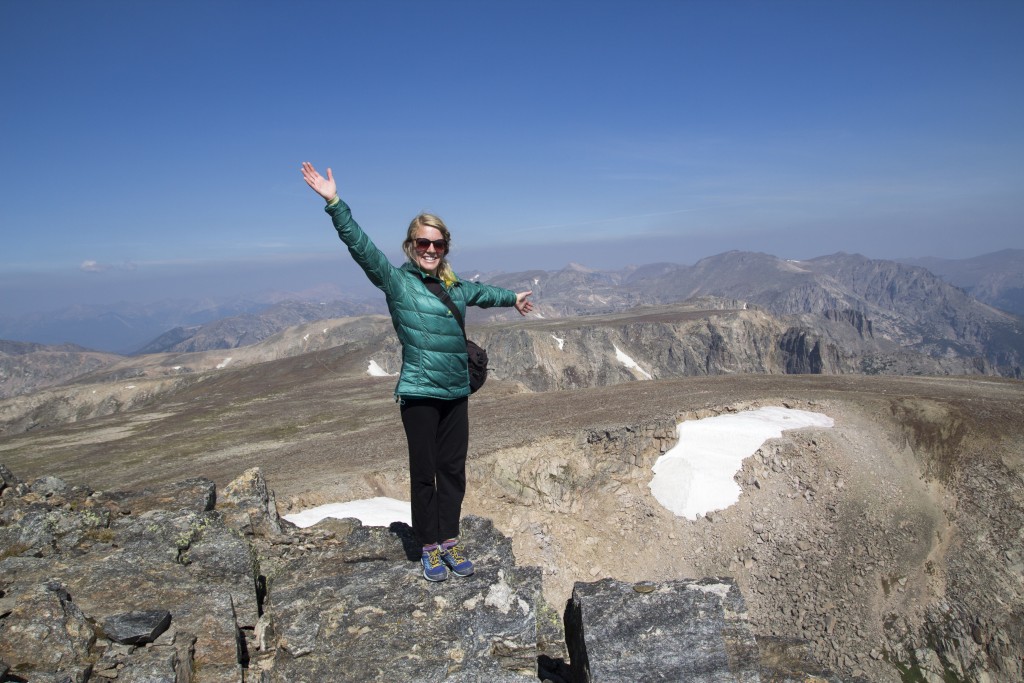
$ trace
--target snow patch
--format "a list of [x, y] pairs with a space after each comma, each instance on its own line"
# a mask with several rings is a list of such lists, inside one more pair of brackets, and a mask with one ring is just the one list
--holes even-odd
[[220, 363], [216, 366], [216, 369], [222, 369], [228, 366], [228, 364], [234, 359], [231, 357], [227, 357]]
[[398, 373], [389, 373], [382, 368], [375, 360], [371, 359], [368, 364], [367, 374], [379, 377], [396, 376]]
[[411, 526], [411, 510], [409, 502], [383, 497], [371, 498], [341, 503], [331, 503], [284, 516], [284, 518], [302, 528], [311, 526], [328, 517], [337, 519], [352, 518], [359, 519], [365, 526], [389, 526], [394, 522], [402, 522]]
[[682, 422], [677, 426], [678, 444], [659, 458], [652, 467], [654, 475], [649, 485], [653, 495], [661, 505], [678, 516], [694, 520], [698, 515], [726, 508], [738, 501], [741, 489], [732, 477], [741, 469], [743, 460], [754, 453], [768, 439], [781, 437], [783, 431], [808, 427], [831, 428], [835, 422], [824, 414], [778, 407], [767, 407], [756, 410]]
[[653, 379], [652, 375], [639, 366], [633, 359], [619, 349], [617, 346], [613, 345], [616, 355], [616, 359], [626, 367], [630, 369], [635, 370], [642, 374], [645, 379]]
[[554, 335], [551, 335], [552, 337], [557, 343], [558, 348], [560, 351], [563, 350], [565, 340], [564, 338], [560, 338]]

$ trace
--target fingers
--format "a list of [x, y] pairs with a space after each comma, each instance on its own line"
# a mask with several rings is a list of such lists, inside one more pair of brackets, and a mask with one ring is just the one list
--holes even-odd
[[[302, 162], [302, 171], [303, 175], [307, 180], [321, 177], [312, 164], [308, 162]], [[330, 169], [328, 169], [328, 174], [330, 178]]]
[[533, 303], [527, 300], [528, 296], [532, 295], [532, 290], [518, 293], [516, 302], [514, 306], [519, 313], [524, 316], [533, 309]]
[[313, 166], [308, 162], [302, 162], [302, 174], [305, 181], [312, 188], [316, 189], [316, 181], [319, 175]]

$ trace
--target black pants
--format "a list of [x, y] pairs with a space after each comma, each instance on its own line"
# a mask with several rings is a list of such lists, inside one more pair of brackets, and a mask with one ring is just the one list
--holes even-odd
[[466, 487], [465, 467], [469, 437], [468, 397], [452, 400], [421, 398], [405, 398], [400, 409], [408, 443], [411, 498], [411, 514], [414, 533], [419, 543], [423, 545], [438, 543], [458, 536], [462, 504]]

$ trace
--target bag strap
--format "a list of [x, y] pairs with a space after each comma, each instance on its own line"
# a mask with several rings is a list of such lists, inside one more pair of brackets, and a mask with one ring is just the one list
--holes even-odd
[[424, 279], [425, 286], [446, 305], [457, 321], [463, 334], [464, 338], [466, 338], [465, 324], [462, 316], [458, 309], [440, 282], [433, 279]]

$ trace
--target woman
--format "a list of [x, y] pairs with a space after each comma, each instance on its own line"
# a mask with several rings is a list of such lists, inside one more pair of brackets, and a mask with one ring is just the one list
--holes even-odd
[[468, 446], [468, 397], [470, 392], [465, 338], [461, 326], [442, 299], [428, 289], [428, 283], [439, 282], [465, 320], [465, 306], [514, 306], [523, 316], [532, 310], [531, 291], [517, 292], [458, 279], [447, 262], [451, 233], [438, 217], [424, 213], [412, 220], [402, 247], [409, 261], [395, 268], [354, 221], [349, 208], [338, 196], [330, 167], [324, 179], [309, 162], [304, 162], [301, 169], [306, 183], [327, 202], [326, 208], [340, 237], [373, 284], [384, 292], [396, 332], [402, 346], [402, 367], [395, 392], [408, 442], [413, 531], [422, 548], [423, 575], [430, 581], [445, 581], [450, 571], [459, 576], [468, 576], [475, 570], [458, 538], [461, 507], [466, 487], [465, 464]]

